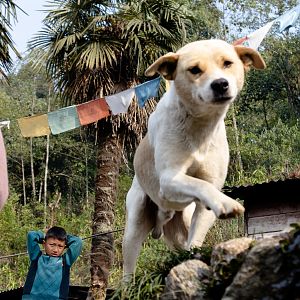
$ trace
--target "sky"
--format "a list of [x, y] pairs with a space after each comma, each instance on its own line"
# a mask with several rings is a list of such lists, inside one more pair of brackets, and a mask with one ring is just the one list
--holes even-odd
[[[45, 9], [44, 5], [47, 4], [47, 0], [15, 0], [15, 3], [25, 11], [28, 15], [25, 14], [19, 10], [17, 12], [18, 22], [12, 26], [12, 32], [11, 32], [13, 40], [18, 51], [22, 54], [26, 52], [27, 43], [33, 36], [36, 33], [42, 28], [42, 21], [46, 14], [40, 10]], [[13, 60], [17, 57], [12, 53]]]

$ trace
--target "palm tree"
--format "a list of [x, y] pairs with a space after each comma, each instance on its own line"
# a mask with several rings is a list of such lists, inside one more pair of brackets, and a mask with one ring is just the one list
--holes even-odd
[[[44, 51], [43, 57], [48, 73], [55, 79], [57, 90], [61, 91], [66, 104], [77, 104], [97, 97], [101, 97], [127, 89], [144, 80], [143, 74], [146, 67], [160, 55], [175, 50], [188, 40], [187, 32], [194, 33], [192, 25], [196, 22], [187, 7], [188, 1], [180, 3], [174, 0], [98, 1], [83, 0], [56, 0], [45, 21], [45, 28], [32, 40], [32, 47], [41, 47]], [[116, 200], [117, 183], [124, 150], [132, 151], [144, 132], [149, 114], [155, 106], [155, 101], [148, 101], [144, 109], [139, 109], [136, 103], [132, 103], [127, 114], [111, 117], [98, 122], [96, 134], [98, 141], [97, 169], [93, 225], [93, 233], [109, 230], [113, 229], [114, 215], [114, 207]], [[113, 260], [113, 239], [111, 235], [105, 235], [92, 239], [91, 274], [91, 280], [90, 299], [104, 299], [108, 281], [108, 276]]]
[[11, 36], [10, 30], [12, 29], [11, 25], [13, 21], [17, 21], [17, 16], [16, 9], [19, 8], [12, 0], [0, 0], [0, 79], [7, 79], [6, 72], [9, 72], [13, 66], [13, 62], [9, 50], [10, 48], [19, 58], [20, 55], [14, 46], [14, 43]]

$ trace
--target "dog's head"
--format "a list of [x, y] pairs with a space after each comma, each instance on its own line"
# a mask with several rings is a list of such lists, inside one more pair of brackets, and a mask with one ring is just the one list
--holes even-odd
[[233, 46], [221, 40], [204, 40], [190, 43], [180, 49], [175, 53], [169, 53], [161, 57], [152, 64], [144, 73], [148, 76], [152, 76], [156, 73], [160, 74], [168, 80], [173, 80], [176, 90], [182, 101], [187, 102], [185, 104], [195, 108], [200, 104], [204, 103], [210, 106], [214, 105], [227, 105], [234, 100], [243, 86], [244, 80], [244, 73], [252, 67], [259, 69], [265, 69], [265, 63], [259, 53], [253, 49], [241, 46]]

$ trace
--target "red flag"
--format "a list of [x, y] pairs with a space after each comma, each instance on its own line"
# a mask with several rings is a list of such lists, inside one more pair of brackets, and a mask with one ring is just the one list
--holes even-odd
[[234, 46], [238, 45], [242, 45], [244, 42], [248, 40], [248, 37], [246, 36], [241, 38], [240, 38], [234, 41], [233, 41], [232, 45]]
[[110, 115], [109, 108], [104, 98], [98, 98], [100, 99], [92, 100], [91, 101], [78, 105], [77, 104], [77, 109], [79, 120], [81, 125], [86, 125], [97, 121]]

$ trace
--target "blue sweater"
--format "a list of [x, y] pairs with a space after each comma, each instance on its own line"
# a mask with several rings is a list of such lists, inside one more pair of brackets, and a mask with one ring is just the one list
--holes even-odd
[[68, 299], [69, 286], [70, 270], [71, 265], [73, 264], [80, 254], [82, 246], [82, 240], [78, 237], [70, 235], [67, 236], [67, 250], [61, 257], [53, 257], [43, 254], [40, 248], [39, 244], [43, 242], [44, 236], [43, 232], [39, 231], [29, 231], [27, 239], [27, 244], [28, 252], [31, 263], [24, 287], [22, 300], [49, 300]]

